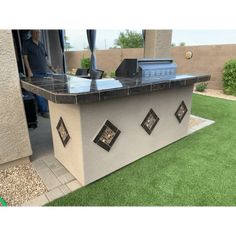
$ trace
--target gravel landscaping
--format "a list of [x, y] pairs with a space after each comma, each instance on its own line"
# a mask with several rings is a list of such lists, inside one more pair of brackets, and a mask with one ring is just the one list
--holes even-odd
[[194, 93], [198, 94], [212, 97], [216, 97], [228, 100], [234, 100], [234, 101], [236, 100], [236, 96], [230, 95], [228, 95], [224, 94], [223, 90], [207, 89], [203, 92], [199, 92], [195, 91], [195, 90], [194, 88]]
[[0, 197], [6, 201], [8, 206], [20, 206], [25, 202], [35, 198], [43, 193], [47, 192], [47, 189], [39, 176], [34, 168], [33, 168], [31, 162], [26, 164], [22, 164], [2, 170], [0, 170]]

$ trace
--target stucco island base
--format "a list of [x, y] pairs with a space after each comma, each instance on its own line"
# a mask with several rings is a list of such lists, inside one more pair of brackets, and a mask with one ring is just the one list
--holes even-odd
[[[191, 104], [193, 85], [185, 87], [160, 91], [153, 93], [133, 96], [108, 100], [101, 102], [85, 104], [57, 104], [49, 101], [50, 114], [55, 156], [78, 180], [82, 185], [86, 185], [118, 169], [181, 138], [187, 135], [188, 126], [191, 108]], [[120, 134], [114, 143], [109, 152], [102, 148], [94, 142], [95, 138], [107, 120], [108, 120], [120, 130]], [[159, 116], [159, 121], [150, 135], [144, 129], [141, 124], [151, 108]], [[56, 128], [61, 116], [69, 134], [70, 138], [65, 148]], [[176, 119], [175, 112], [183, 100], [188, 110], [181, 123]]]

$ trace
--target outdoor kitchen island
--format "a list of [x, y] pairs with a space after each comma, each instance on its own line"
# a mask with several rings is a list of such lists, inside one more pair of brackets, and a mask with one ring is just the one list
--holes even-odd
[[138, 159], [182, 138], [187, 135], [188, 126], [191, 108], [191, 102], [194, 83], [206, 81], [210, 80], [210, 75], [199, 74], [189, 75], [177, 75], [169, 79], [163, 79], [161, 76], [157, 77], [138, 77], [128, 78], [120, 77], [95, 80], [66, 75], [55, 75], [51, 77], [35, 79], [27, 79], [21, 81], [22, 88], [44, 97], [49, 101], [50, 118], [55, 156], [78, 180], [82, 185], [86, 185]]

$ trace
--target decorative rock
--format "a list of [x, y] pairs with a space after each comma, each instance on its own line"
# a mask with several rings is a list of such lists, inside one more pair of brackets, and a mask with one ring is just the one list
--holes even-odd
[[30, 200], [48, 191], [47, 190], [41, 179], [33, 168], [31, 163], [25, 163], [27, 164], [22, 164], [2, 170], [0, 170], [0, 196], [6, 201], [8, 206], [20, 206], [25, 202]]

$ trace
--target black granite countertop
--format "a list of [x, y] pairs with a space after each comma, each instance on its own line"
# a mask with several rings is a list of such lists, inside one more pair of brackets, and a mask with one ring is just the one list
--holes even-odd
[[181, 74], [171, 79], [151, 78], [108, 78], [97, 80], [91, 80], [91, 79], [67, 75], [54, 75], [50, 77], [40, 78], [26, 78], [21, 81], [21, 86], [26, 90], [42, 96], [51, 101], [57, 103], [72, 104], [98, 102], [114, 98], [130, 96], [140, 94], [155, 92], [166, 89], [189, 86], [198, 82], [202, 82], [210, 80], [210, 75], [200, 74]]

